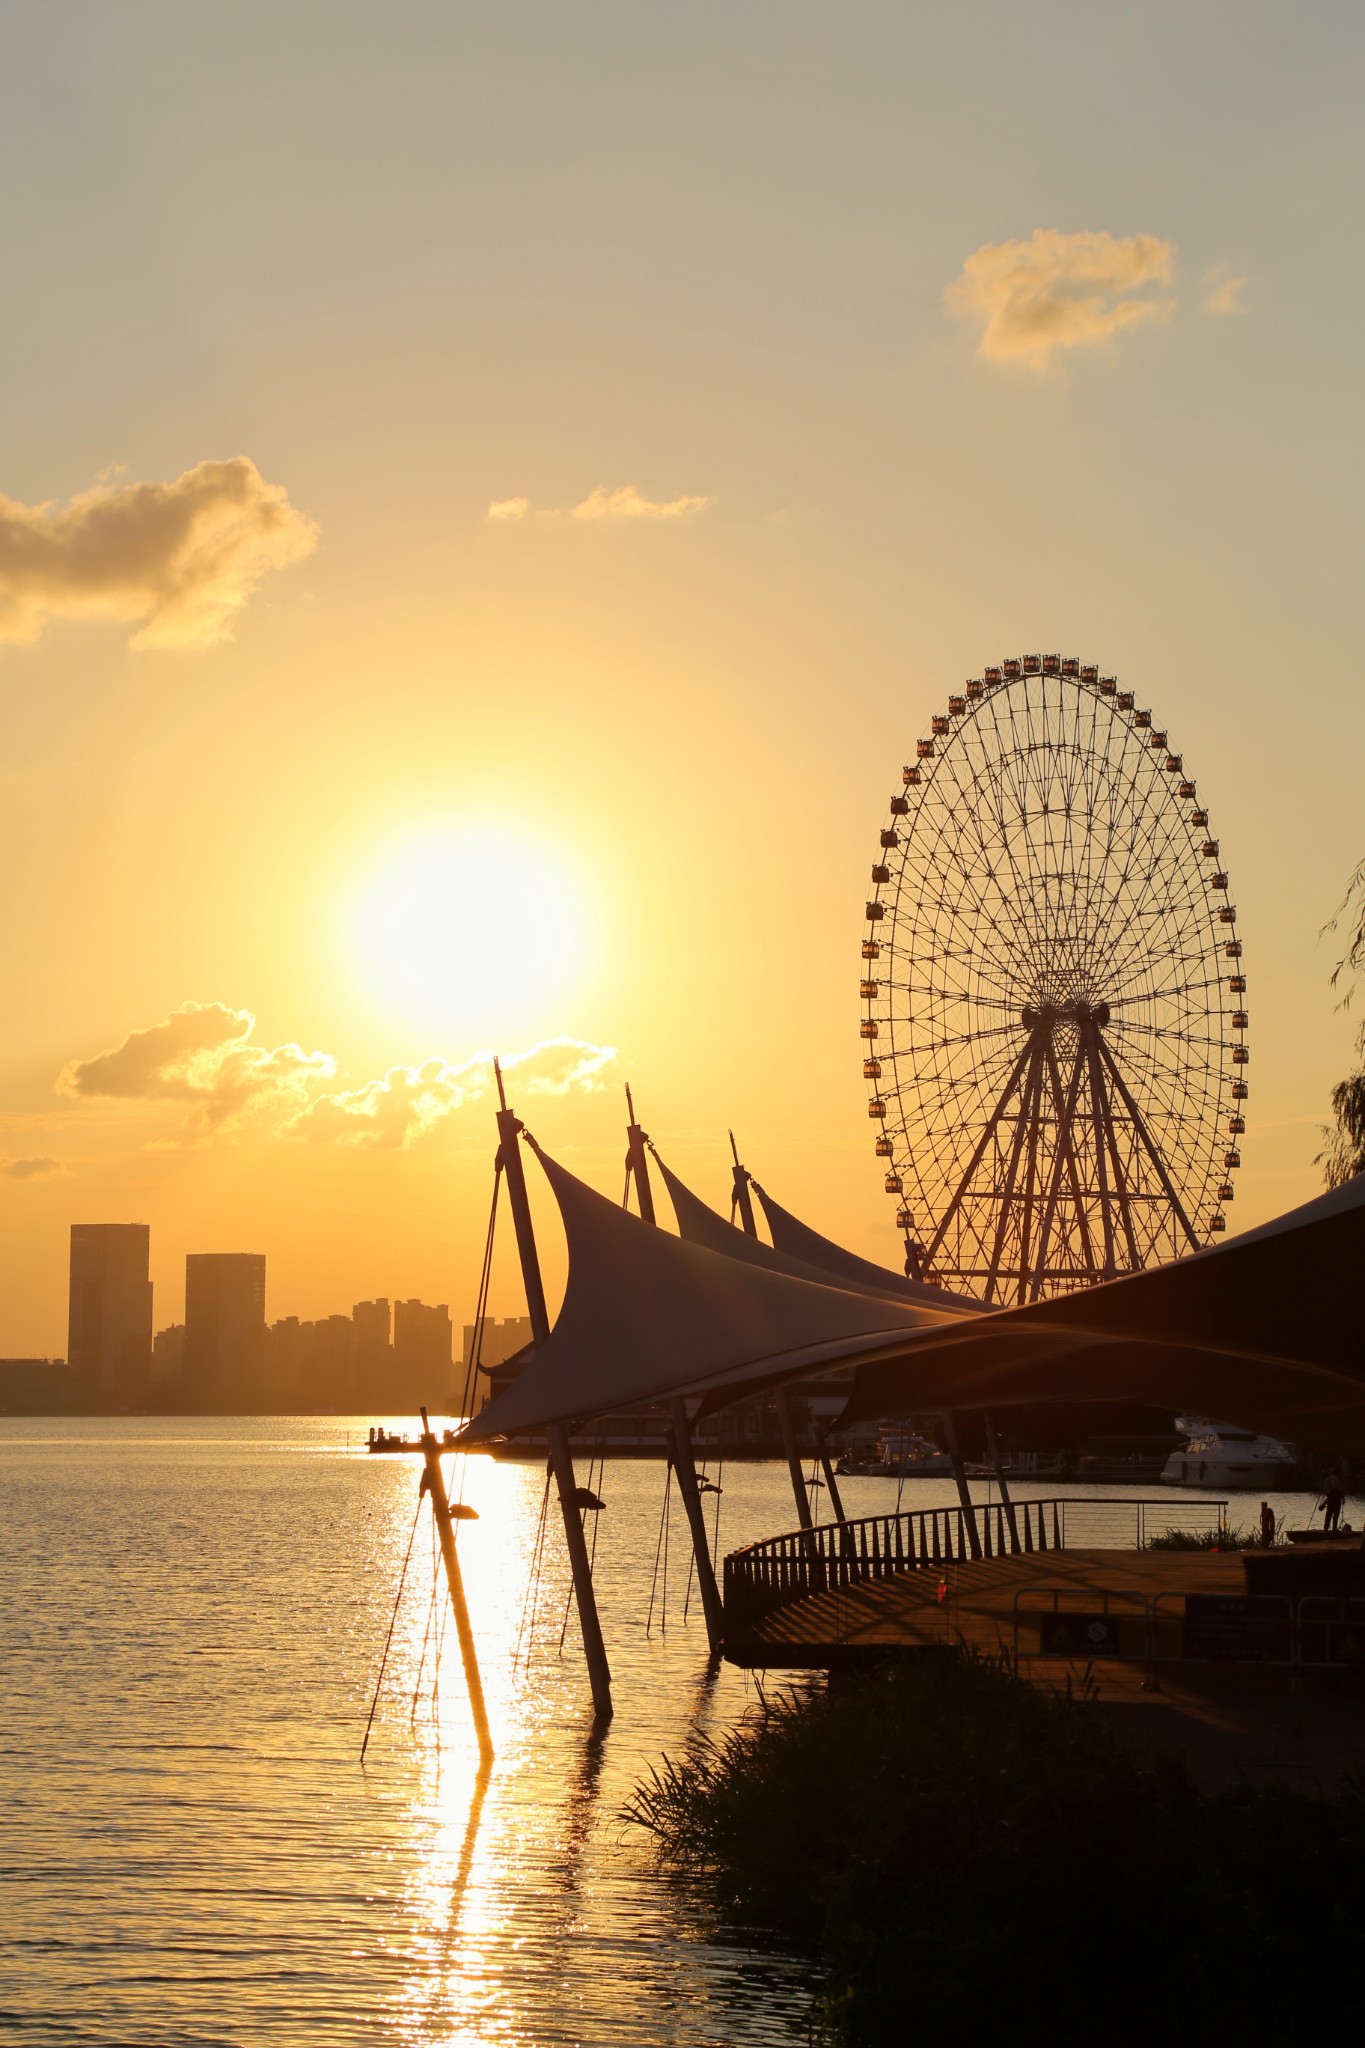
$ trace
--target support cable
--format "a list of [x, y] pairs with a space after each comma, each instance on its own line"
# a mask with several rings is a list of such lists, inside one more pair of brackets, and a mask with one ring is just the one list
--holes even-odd
[[482, 1344], [486, 1321], [499, 1194], [503, 1168], [500, 1151], [495, 1161], [494, 1185], [477, 1299], [470, 1360], [467, 1365], [461, 1399], [462, 1420], [472, 1413], [470, 1404], [481, 1360]]
[[363, 1740], [360, 1759], [363, 1763], [379, 1697], [397, 1616], [403, 1592], [422, 1504], [422, 1496], [420, 1492], [401, 1572], [393, 1610], [385, 1642], [378, 1676]]

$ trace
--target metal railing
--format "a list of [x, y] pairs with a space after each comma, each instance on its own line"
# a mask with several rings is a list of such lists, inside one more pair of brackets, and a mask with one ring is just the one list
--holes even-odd
[[[813, 1596], [912, 1571], [1012, 1555], [1082, 1548], [1145, 1548], [1153, 1532], [1168, 1527], [1178, 1504], [1173, 1499], [1057, 1497], [934, 1507], [880, 1515], [787, 1532], [736, 1551], [725, 1558], [723, 1584], [727, 1636], [733, 1639], [749, 1634], [775, 1611]], [[1223, 1525], [1227, 1503], [1223, 1500], [1181, 1498], [1177, 1508], [1183, 1525], [1213, 1530]]]

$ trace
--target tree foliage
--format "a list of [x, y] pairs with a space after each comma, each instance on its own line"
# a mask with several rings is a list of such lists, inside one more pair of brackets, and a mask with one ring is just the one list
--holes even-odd
[[[1335, 1123], [1323, 1127], [1324, 1148], [1317, 1156], [1328, 1188], [1337, 1188], [1365, 1169], [1365, 1023], [1356, 1040], [1357, 1057], [1361, 1065], [1332, 1089], [1331, 1105]], [[1365, 967], [1365, 861], [1360, 862], [1351, 875], [1343, 900], [1323, 931], [1337, 932], [1344, 929], [1349, 936], [1331, 974], [1332, 988], [1342, 988], [1340, 1008], [1349, 1007]]]

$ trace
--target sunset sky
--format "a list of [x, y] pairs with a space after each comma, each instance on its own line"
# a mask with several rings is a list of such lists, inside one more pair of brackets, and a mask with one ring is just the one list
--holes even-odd
[[[1005, 654], [1056, 648], [1116, 671], [1169, 730], [1207, 798], [1231, 875], [1250, 986], [1252, 1085], [1234, 1228], [1314, 1193], [1320, 1124], [1359, 1019], [1335, 1012], [1327, 920], [1364, 845], [1360, 655], [1362, 13], [1344, 6], [397, 6], [12, 7], [0, 91], [6, 314], [0, 326], [0, 694], [6, 1020], [0, 1076], [1, 1353], [63, 1353], [70, 1222], [150, 1222], [158, 1327], [181, 1316], [186, 1251], [265, 1251], [270, 1316], [327, 1314], [377, 1292], [473, 1306], [494, 1152], [487, 1051], [504, 1051], [513, 1099], [543, 1143], [619, 1196], [626, 1080], [659, 1147], [704, 1196], [726, 1201], [728, 1126], [771, 1191], [868, 1256], [897, 1257], [865, 1113], [855, 992], [865, 884], [889, 790], [951, 688]], [[508, 1250], [493, 1307], [520, 1309]]]

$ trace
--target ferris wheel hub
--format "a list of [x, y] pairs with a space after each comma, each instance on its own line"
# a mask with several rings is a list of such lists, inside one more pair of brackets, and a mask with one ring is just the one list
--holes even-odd
[[1111, 1022], [1110, 1006], [1104, 1001], [1093, 1003], [1082, 999], [1063, 1004], [1045, 1002], [1038, 1004], [1025, 1004], [1021, 1012], [1021, 1020], [1027, 1029], [1051, 1033], [1060, 1025], [1084, 1026], [1090, 1025], [1100, 1030]]

